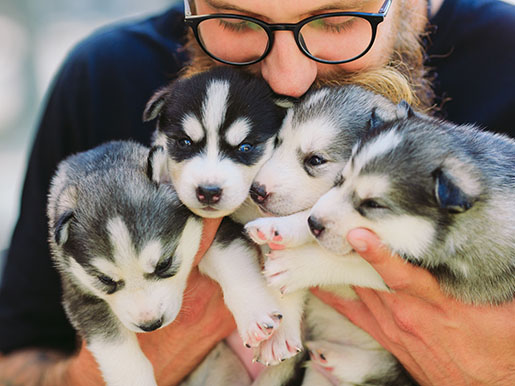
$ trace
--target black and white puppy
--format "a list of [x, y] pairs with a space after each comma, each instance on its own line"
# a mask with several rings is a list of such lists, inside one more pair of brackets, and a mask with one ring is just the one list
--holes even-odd
[[[192, 211], [202, 217], [215, 218], [229, 215], [240, 222], [255, 217], [256, 206], [248, 199], [250, 187], [259, 169], [272, 154], [275, 138], [284, 117], [285, 110], [277, 104], [276, 96], [264, 80], [233, 68], [219, 67], [186, 79], [181, 79], [158, 91], [148, 103], [144, 116], [145, 121], [157, 118], [157, 129], [154, 143], [164, 148], [169, 158], [168, 165], [172, 182], [182, 202]], [[240, 334], [247, 346], [258, 348], [257, 359], [266, 364], [279, 363], [301, 352], [300, 327], [279, 330], [280, 325], [291, 319], [282, 308], [279, 292], [267, 287], [257, 261], [249, 262], [247, 257], [237, 253], [217, 254], [214, 260], [208, 252], [198, 267], [220, 283], [227, 303], [233, 312]]]

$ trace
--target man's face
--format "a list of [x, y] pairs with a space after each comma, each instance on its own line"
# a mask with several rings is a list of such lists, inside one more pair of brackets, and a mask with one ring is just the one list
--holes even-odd
[[[276, 93], [295, 97], [299, 97], [305, 93], [314, 81], [331, 77], [337, 69], [347, 73], [384, 66], [391, 60], [396, 44], [402, 37], [402, 29], [406, 25], [400, 22], [402, 18], [410, 18], [410, 27], [419, 32], [423, 31], [425, 6], [423, 0], [414, 0], [410, 1], [394, 0], [387, 16], [383, 22], [379, 24], [375, 41], [370, 51], [364, 56], [354, 61], [338, 65], [318, 63], [305, 56], [299, 49], [291, 31], [274, 31], [274, 43], [270, 53], [260, 62], [248, 67], [251, 71], [261, 74]], [[195, 0], [197, 14], [228, 13], [245, 15], [254, 17], [269, 23], [296, 23], [308, 17], [328, 12], [353, 11], [372, 13], [378, 12], [384, 0], [274, 0]]]

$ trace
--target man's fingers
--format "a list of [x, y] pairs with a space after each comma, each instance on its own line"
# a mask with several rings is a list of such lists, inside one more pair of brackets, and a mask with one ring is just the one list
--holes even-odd
[[[368, 289], [354, 288], [359, 296], [363, 296], [371, 306], [360, 300], [352, 300], [344, 299], [330, 292], [314, 287], [310, 291], [325, 303], [332, 307], [349, 319], [351, 322], [365, 331], [387, 350], [393, 354], [402, 362], [404, 367], [412, 374], [420, 374], [419, 381], [423, 381], [427, 384], [430, 382], [422, 376], [423, 372], [421, 367], [401, 343], [400, 345], [388, 337], [388, 334], [393, 334], [393, 331], [385, 332], [385, 325], [389, 325], [391, 329], [395, 327], [389, 309], [384, 307], [381, 300], [378, 296], [379, 291]], [[413, 337], [407, 337], [410, 339], [416, 339]]]
[[198, 251], [194, 259], [194, 267], [198, 264], [213, 241], [217, 230], [223, 218], [203, 218], [203, 228], [202, 235]]
[[424, 299], [433, 303], [437, 302], [444, 297], [436, 280], [429, 272], [424, 269], [410, 264], [398, 256], [392, 253], [387, 247], [382, 244], [380, 240], [375, 234], [368, 230], [359, 228], [350, 231], [347, 236], [347, 240], [360, 255], [371, 264], [383, 279], [390, 289], [396, 292], [403, 292]]

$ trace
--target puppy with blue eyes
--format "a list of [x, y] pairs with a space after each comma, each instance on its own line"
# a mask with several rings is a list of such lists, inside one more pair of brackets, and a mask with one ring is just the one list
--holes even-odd
[[[264, 80], [233, 68], [219, 67], [187, 79], [181, 79], [156, 92], [147, 105], [144, 115], [145, 121], [156, 119], [157, 123], [154, 144], [164, 148], [167, 154], [171, 180], [181, 201], [193, 212], [202, 217], [213, 218], [229, 216], [240, 224], [258, 216], [257, 208], [249, 197], [249, 190], [256, 174], [272, 154], [277, 133], [281, 126], [286, 110], [280, 105], [288, 101], [279, 100]], [[247, 346], [255, 348], [255, 359], [265, 364], [277, 364], [298, 354], [302, 349], [301, 334], [297, 309], [289, 310], [286, 303], [281, 301], [279, 292], [267, 286], [258, 261], [249, 261], [248, 257], [237, 253], [216, 253], [216, 260], [209, 252], [201, 261], [199, 268], [220, 283], [228, 306], [233, 313], [239, 332]]]

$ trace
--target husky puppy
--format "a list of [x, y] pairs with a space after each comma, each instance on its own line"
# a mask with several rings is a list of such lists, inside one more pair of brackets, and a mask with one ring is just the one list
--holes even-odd
[[410, 262], [428, 269], [436, 278], [445, 292], [464, 302], [478, 304], [498, 304], [514, 300], [515, 289], [515, 141], [505, 136], [482, 131], [470, 125], [457, 125], [410, 112], [408, 117], [391, 122], [373, 131], [353, 148], [352, 155], [342, 172], [338, 176], [334, 187], [316, 203], [310, 214], [309, 223], [312, 232], [323, 246], [340, 255], [347, 255], [352, 252], [344, 237], [349, 230], [356, 227], [365, 227], [375, 232], [391, 250]]
[[[353, 325], [341, 315], [305, 290], [310, 286], [336, 284], [349, 284], [387, 290], [383, 281], [367, 262], [356, 254], [343, 258], [320, 247], [310, 233], [307, 221], [311, 208], [323, 194], [330, 190], [337, 176], [351, 155], [352, 146], [374, 126], [406, 115], [405, 110], [379, 95], [356, 86], [340, 87], [328, 87], [309, 92], [300, 103], [289, 110], [279, 133], [276, 147], [272, 156], [263, 166], [257, 175], [251, 189], [251, 196], [267, 216], [248, 223], [245, 228], [253, 240], [260, 244], [268, 244], [273, 249], [265, 263], [264, 273], [270, 285], [281, 290], [286, 302], [292, 303], [289, 308], [297, 307], [299, 318], [295, 321], [300, 324], [300, 316], [305, 310], [306, 344], [312, 357], [304, 379], [304, 385], [347, 384], [392, 384], [401, 385], [411, 383], [394, 357], [385, 350], [367, 334]], [[344, 296], [355, 296], [350, 287], [331, 287]], [[316, 369], [333, 367], [330, 376], [331, 382]], [[340, 356], [328, 364], [328, 359], [335, 356], [326, 355], [329, 347]], [[304, 309], [304, 297], [308, 301]]]
[[[189, 211], [181, 202], [168, 180], [167, 157], [161, 148], [150, 149], [132, 142], [115, 141], [100, 146], [92, 150], [73, 155], [61, 162], [51, 184], [48, 206], [49, 238], [53, 259], [62, 279], [64, 308], [71, 322], [83, 337], [95, 358], [108, 385], [156, 385], [152, 366], [139, 347], [135, 333], [154, 331], [173, 322], [181, 308], [184, 290], [201, 237], [202, 219]], [[214, 253], [236, 252], [243, 253], [247, 250], [256, 258], [257, 254], [237, 232], [230, 241], [218, 235], [214, 242]], [[223, 221], [221, 235], [228, 232]], [[235, 234], [233, 224], [228, 226]]]
[[[248, 198], [251, 184], [260, 167], [272, 154], [275, 138], [284, 117], [285, 109], [278, 106], [273, 92], [264, 80], [231, 68], [219, 67], [189, 78], [181, 79], [156, 92], [147, 105], [144, 115], [146, 121], [157, 119], [157, 127], [154, 143], [164, 148], [169, 158], [170, 177], [181, 201], [192, 211], [202, 217], [216, 218], [228, 215], [241, 222], [243, 218], [254, 218], [252, 211], [255, 207]], [[282, 309], [279, 293], [274, 289], [268, 288], [257, 262], [249, 262], [247, 257], [233, 253], [216, 253], [216, 260], [207, 255], [203, 258], [199, 266], [200, 270], [207, 273], [221, 284], [225, 300], [234, 314], [237, 326], [246, 346], [256, 348], [257, 359], [266, 364], [277, 364], [301, 352], [300, 326], [297, 322], [289, 328], [279, 327], [298, 317], [290, 318], [288, 309]]]

